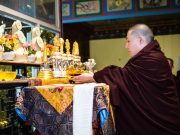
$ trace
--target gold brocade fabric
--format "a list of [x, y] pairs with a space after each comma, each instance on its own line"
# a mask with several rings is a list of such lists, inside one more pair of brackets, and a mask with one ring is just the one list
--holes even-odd
[[39, 93], [54, 107], [57, 111], [57, 112], [62, 113], [71, 103], [73, 99], [73, 86], [61, 86], [50, 85], [46, 86], [37, 86], [36, 88]]
[[55, 79], [57, 78], [53, 79], [45, 79], [35, 78], [31, 78], [27, 81], [29, 82], [29, 86], [39, 86], [44, 85], [59, 84], [68, 84], [69, 83], [69, 79], [67, 78], [59, 78]]
[[106, 95], [108, 103], [108, 109], [110, 104], [110, 99], [109, 98], [110, 92], [109, 85], [105, 85], [104, 87], [105, 91], [104, 94]]
[[46, 85], [55, 84], [68, 84], [69, 83], [69, 79], [67, 78], [59, 78], [55, 79], [47, 79], [49, 80], [45, 79], [42, 79], [42, 85]]
[[[17, 114], [22, 118], [23, 114], [27, 121], [34, 124], [37, 130], [43, 135], [53, 135], [51, 134], [58, 135], [72, 135], [73, 131], [73, 120], [72, 122], [73, 116], [73, 87], [77, 84], [55, 84], [40, 86], [36, 85], [41, 81], [37, 79], [34, 83], [36, 86], [30, 87], [25, 87], [20, 94], [17, 99], [16, 106], [16, 110], [21, 110]], [[112, 117], [112, 111], [109, 112], [110, 103], [109, 102], [109, 87], [106, 85], [99, 85], [94, 88], [93, 110], [92, 125], [93, 131], [93, 135], [114, 135], [114, 129]]]

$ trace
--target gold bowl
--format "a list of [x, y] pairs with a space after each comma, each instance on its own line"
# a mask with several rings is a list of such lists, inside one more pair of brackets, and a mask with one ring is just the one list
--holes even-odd
[[68, 74], [66, 75], [75, 76], [80, 75], [85, 72], [84, 71], [84, 70], [77, 69], [69, 68], [68, 68], [66, 72]]
[[18, 74], [14, 71], [15, 72], [11, 72], [9, 71], [10, 72], [4, 71], [0, 71], [0, 81], [12, 81], [16, 78], [16, 74]]
[[51, 70], [40, 70], [40, 72], [38, 74], [38, 78], [47, 79], [53, 79], [54, 78], [53, 74]]

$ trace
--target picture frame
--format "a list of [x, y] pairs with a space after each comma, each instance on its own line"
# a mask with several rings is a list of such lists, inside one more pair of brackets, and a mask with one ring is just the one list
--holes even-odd
[[104, 11], [105, 14], [114, 13], [126, 12], [133, 11], [134, 9], [134, 4], [135, 6], [134, 2], [136, 1], [132, 0], [122, 0], [124, 1], [120, 0], [117, 1], [113, 0], [104, 0], [104, 8], [105, 6]]
[[65, 18], [71, 18], [72, 16], [72, 2], [71, 1], [67, 2], [69, 1], [64, 1], [62, 4], [62, 17]]
[[170, 6], [170, 1], [168, 0], [138, 0], [138, 9], [141, 10], [156, 9], [162, 8], [166, 8]]
[[100, 15], [102, 12], [102, 0], [85, 0], [87, 1], [81, 0], [77, 0], [79, 1], [74, 1], [75, 16], [77, 17], [82, 16], [87, 16], [96, 15]]
[[180, 0], [174, 0], [174, 6], [176, 7], [180, 7]]

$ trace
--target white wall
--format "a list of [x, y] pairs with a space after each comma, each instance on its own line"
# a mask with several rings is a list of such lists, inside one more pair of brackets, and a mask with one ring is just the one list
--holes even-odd
[[[126, 40], [125, 38], [116, 38], [118, 39], [113, 39], [95, 40], [90, 40], [90, 58], [94, 58], [97, 64], [96, 65], [94, 68], [95, 70], [99, 70], [108, 65], [112, 65], [110, 64], [121, 66], [121, 67], [125, 65], [129, 58], [127, 51], [125, 48], [125, 44]], [[171, 35], [157, 36], [155, 37], [158, 41], [159, 42], [163, 52], [164, 52], [166, 56], [172, 58], [174, 61], [174, 66], [173, 73], [176, 74], [176, 72], [180, 67], [179, 68], [180, 62], [179, 64], [180, 54], [180, 34], [176, 34], [178, 35]]]

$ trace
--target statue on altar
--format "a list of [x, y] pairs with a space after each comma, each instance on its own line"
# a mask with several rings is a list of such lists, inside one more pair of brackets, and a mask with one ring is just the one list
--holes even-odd
[[74, 55], [78, 56], [79, 54], [79, 46], [77, 42], [75, 41], [73, 44], [72, 55]]
[[1, 38], [4, 32], [6, 25], [4, 24], [0, 26], [0, 38]]
[[58, 36], [55, 36], [54, 39], [53, 44], [54, 42], [53, 52], [59, 52], [60, 42], [60, 40]]
[[19, 39], [17, 40], [19, 41], [15, 43], [13, 49], [15, 56], [15, 61], [23, 62], [27, 61], [27, 57], [28, 53], [26, 49], [25, 50], [26, 38], [24, 34], [21, 30], [22, 30], [22, 26], [21, 21], [17, 20], [12, 24], [12, 37]]
[[64, 53], [64, 39], [62, 38], [60, 38], [60, 52], [63, 53]]
[[[0, 39], [3, 35], [4, 31], [6, 25], [4, 24], [0, 26]], [[0, 60], [1, 58], [2, 53], [4, 50], [4, 48], [1, 44], [0, 47]]]
[[68, 39], [66, 39], [65, 46], [66, 50], [66, 54], [70, 54], [70, 43]]
[[44, 48], [44, 44], [43, 40], [40, 36], [41, 34], [40, 27], [37, 26], [33, 28], [32, 31], [32, 37], [31, 46], [36, 52], [35, 57], [36, 55], [36, 62], [41, 63], [42, 61], [43, 52], [42, 52]]
[[64, 42], [63, 38], [58, 38], [60, 37], [56, 36], [54, 38], [54, 45], [53, 52], [59, 52], [63, 53], [64, 51], [63, 50], [64, 46]]
[[17, 39], [18, 37], [19, 42], [14, 46], [14, 50], [16, 50], [23, 47], [23, 44], [27, 43], [26, 42], [26, 38], [23, 32], [21, 31], [22, 27], [21, 21], [17, 20], [12, 24], [12, 36], [16, 37]]
[[33, 28], [32, 31], [32, 40], [31, 44], [33, 49], [37, 51], [42, 51], [44, 47], [43, 39], [39, 36], [41, 35], [40, 28], [37, 26]]

